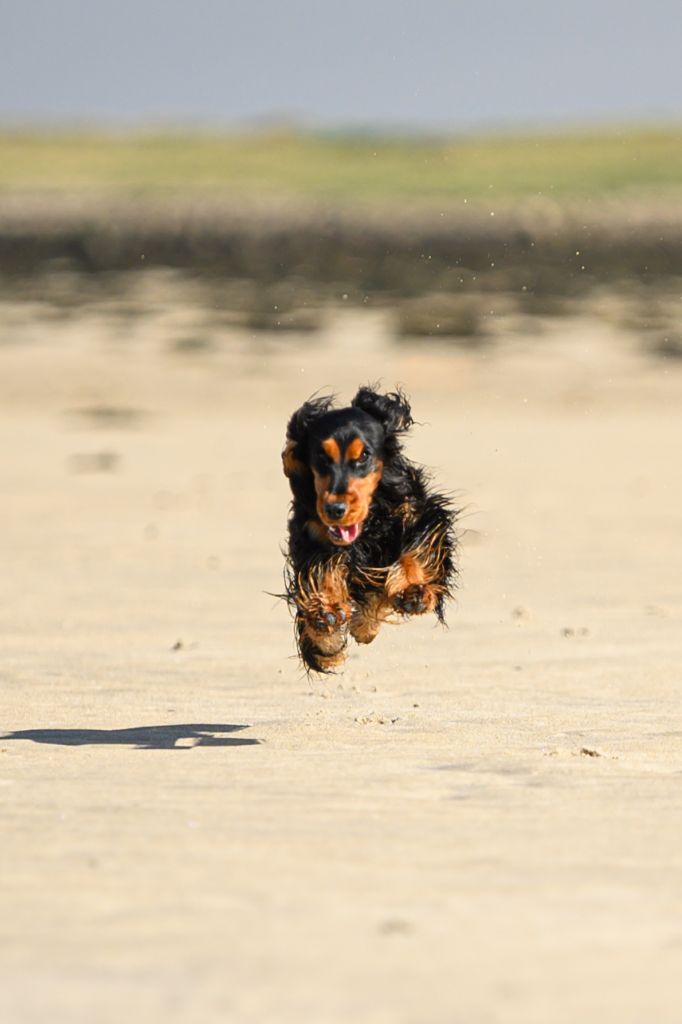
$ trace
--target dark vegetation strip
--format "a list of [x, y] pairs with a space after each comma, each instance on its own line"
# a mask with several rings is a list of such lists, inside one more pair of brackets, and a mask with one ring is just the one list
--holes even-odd
[[564, 295], [581, 294], [595, 283], [635, 279], [644, 283], [682, 274], [682, 210], [660, 202], [617, 203], [599, 202], [565, 207], [548, 202], [493, 208], [481, 206], [438, 209], [280, 203], [258, 204], [182, 195], [148, 198], [88, 194], [86, 198], [67, 193], [28, 196], [6, 193], [0, 197], [0, 271], [5, 275], [30, 274], [58, 266], [88, 273], [162, 266], [269, 283], [295, 278], [322, 290], [346, 290], [352, 300], [358, 295], [383, 293], [419, 296], [429, 291], [498, 290]]

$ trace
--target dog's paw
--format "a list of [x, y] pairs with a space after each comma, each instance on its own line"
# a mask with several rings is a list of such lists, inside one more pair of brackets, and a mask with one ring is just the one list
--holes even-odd
[[413, 584], [393, 596], [392, 601], [394, 610], [403, 615], [409, 616], [425, 614], [435, 610], [437, 603], [437, 596], [433, 589], [427, 584]]
[[313, 606], [306, 609], [306, 619], [310, 628], [319, 634], [332, 634], [346, 629], [351, 617], [351, 606], [335, 605], [322, 601], [317, 601]]

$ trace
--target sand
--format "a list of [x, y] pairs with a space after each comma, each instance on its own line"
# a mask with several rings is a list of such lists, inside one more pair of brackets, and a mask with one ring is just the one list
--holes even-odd
[[[680, 716], [682, 637], [681, 452], [682, 366], [652, 358], [597, 308], [556, 321], [519, 323], [483, 349], [394, 342], [383, 310], [330, 311], [320, 335], [279, 335], [211, 328], [210, 344], [176, 345], [196, 328], [197, 309], [151, 296], [141, 317], [95, 304], [57, 318], [40, 304], [4, 302], [0, 346], [2, 693], [0, 890], [0, 1009], [7, 1022], [211, 1021], [421, 1024], [572, 1021], [677, 1022], [682, 1010], [682, 727]], [[308, 681], [293, 657], [292, 623], [283, 604], [267, 594], [280, 590], [288, 492], [278, 464], [286, 416], [311, 392], [329, 384], [347, 399], [357, 384], [376, 377], [407, 387], [419, 422], [408, 448], [461, 503], [461, 585], [445, 631], [429, 619], [385, 629], [371, 648], [354, 648], [342, 676]]]

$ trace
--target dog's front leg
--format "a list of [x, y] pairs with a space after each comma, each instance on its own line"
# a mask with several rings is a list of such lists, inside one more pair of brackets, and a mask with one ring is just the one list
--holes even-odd
[[332, 671], [344, 662], [352, 609], [347, 583], [347, 568], [343, 559], [335, 558], [325, 562], [316, 562], [299, 572], [296, 578], [296, 588], [293, 598], [296, 608], [296, 620], [295, 624], [298, 647], [301, 658], [308, 670], [324, 673]]
[[388, 570], [386, 585], [386, 594], [393, 609], [403, 615], [425, 614], [436, 610], [443, 589], [431, 576], [426, 565], [413, 552], [407, 552]]
[[435, 612], [440, 621], [444, 621], [444, 606], [446, 598], [451, 596], [455, 576], [454, 559], [453, 513], [444, 501], [437, 498], [427, 510], [421, 522], [416, 523], [405, 540], [403, 552], [387, 572], [385, 586], [386, 597], [395, 611], [403, 615], [415, 615]]

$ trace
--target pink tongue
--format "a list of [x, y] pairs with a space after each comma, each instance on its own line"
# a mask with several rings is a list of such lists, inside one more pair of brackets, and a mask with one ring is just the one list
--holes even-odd
[[342, 540], [347, 543], [353, 542], [357, 537], [359, 530], [358, 524], [354, 524], [349, 526], [339, 526], [338, 528]]

